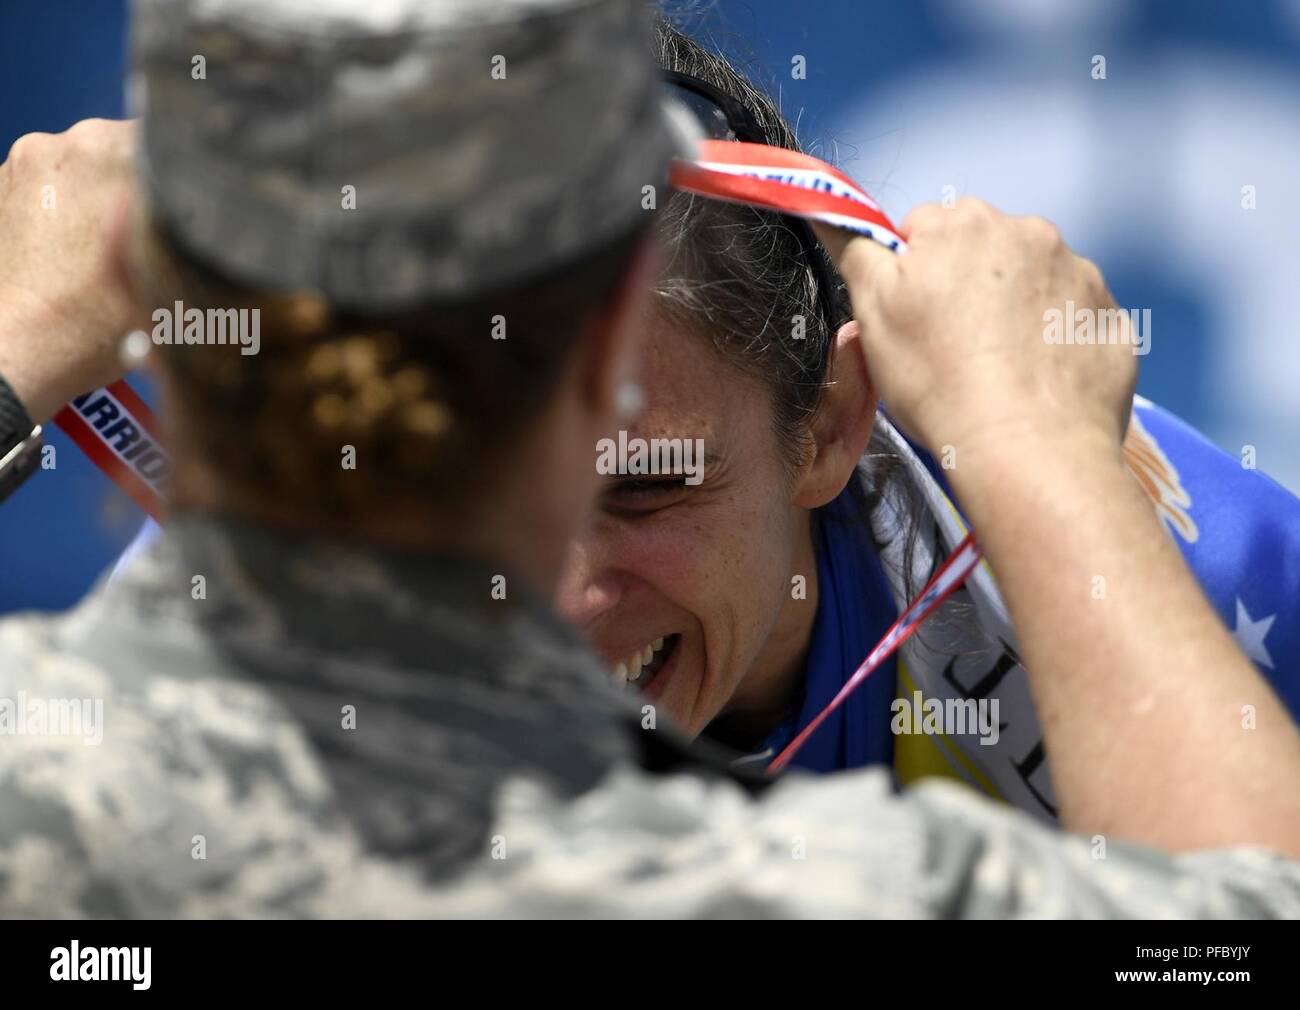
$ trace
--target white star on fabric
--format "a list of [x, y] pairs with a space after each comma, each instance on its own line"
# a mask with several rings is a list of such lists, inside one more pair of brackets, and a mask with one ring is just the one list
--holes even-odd
[[1236, 599], [1236, 627], [1233, 634], [1238, 644], [1248, 657], [1270, 670], [1274, 670], [1274, 663], [1263, 641], [1275, 619], [1276, 614], [1253, 622], [1240, 598]]

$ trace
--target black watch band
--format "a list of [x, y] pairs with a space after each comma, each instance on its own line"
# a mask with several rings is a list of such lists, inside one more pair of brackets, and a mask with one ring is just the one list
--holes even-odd
[[35, 425], [27, 411], [9, 384], [0, 375], [0, 501], [9, 496], [39, 465], [43, 441], [40, 427]]

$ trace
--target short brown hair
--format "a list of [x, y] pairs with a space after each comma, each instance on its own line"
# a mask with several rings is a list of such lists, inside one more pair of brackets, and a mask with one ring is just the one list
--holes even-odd
[[[344, 521], [381, 502], [426, 503], [443, 509], [465, 503], [482, 493], [512, 438], [545, 403], [586, 319], [609, 301], [649, 230], [641, 226], [603, 249], [514, 288], [459, 304], [422, 306], [387, 315], [330, 306], [313, 293], [269, 293], [235, 283], [175, 243], [164, 228], [142, 215], [131, 239], [132, 273], [144, 305], [169, 307], [179, 299], [187, 309], [260, 309], [260, 348], [256, 355], [241, 354], [238, 347], [202, 344], [158, 347], [164, 368], [181, 399], [189, 442], [222, 482], [223, 493], [242, 508], [283, 508], [301, 501], [325, 521]], [[340, 456], [345, 445], [354, 446], [365, 479], [342, 469]], [[493, 326], [504, 320], [506, 339], [493, 339]]]

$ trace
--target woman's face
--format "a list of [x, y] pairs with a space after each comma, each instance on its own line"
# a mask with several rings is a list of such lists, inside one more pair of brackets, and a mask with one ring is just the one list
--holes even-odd
[[[627, 439], [701, 439], [704, 453], [702, 480], [692, 487], [678, 474], [604, 476], [595, 510], [570, 549], [560, 584], [558, 606], [565, 616], [587, 634], [614, 673], [622, 663], [630, 684], [693, 736], [721, 713], [735, 706], [762, 706], [761, 696], [801, 661], [815, 608], [808, 511], [795, 506], [772, 421], [772, 393], [761, 382], [732, 365], [706, 341], [652, 315], [637, 378], [645, 394], [644, 409], [626, 424]], [[792, 577], [803, 574], [809, 584], [808, 598], [792, 593]]]

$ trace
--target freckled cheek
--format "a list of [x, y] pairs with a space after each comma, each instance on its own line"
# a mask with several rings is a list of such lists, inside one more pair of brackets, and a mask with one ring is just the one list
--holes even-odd
[[691, 598], [699, 603], [691, 608], [705, 625], [707, 658], [716, 679], [713, 688], [729, 696], [760, 649], [774, 619], [772, 587], [780, 582], [780, 546], [772, 540], [777, 532], [761, 515], [733, 512], [730, 523], [707, 531], [693, 542], [681, 564], [693, 566]]
[[707, 586], [711, 564], [708, 543], [690, 530], [661, 525], [657, 527], [634, 530], [622, 537], [611, 560], [618, 568], [647, 586], [656, 595], [665, 598], [677, 608], [696, 613], [696, 601], [708, 596], [701, 593], [701, 586]]
[[692, 622], [681, 628], [693, 636], [703, 633], [703, 641], [695, 643], [716, 679], [712, 689], [728, 696], [761, 648], [780, 608], [788, 558], [789, 529], [768, 511], [751, 509], [729, 511], [726, 521], [709, 522], [682, 514], [680, 521], [649, 524], [625, 532], [611, 561], [650, 591], [651, 607], [662, 604], [675, 618], [688, 613]]
[[785, 598], [793, 552], [793, 535], [787, 502], [761, 499], [762, 508], [753, 510], [743, 516], [744, 533], [731, 545], [734, 552], [729, 575], [731, 605], [734, 610], [737, 657], [747, 663], [752, 662], [778, 620]]

